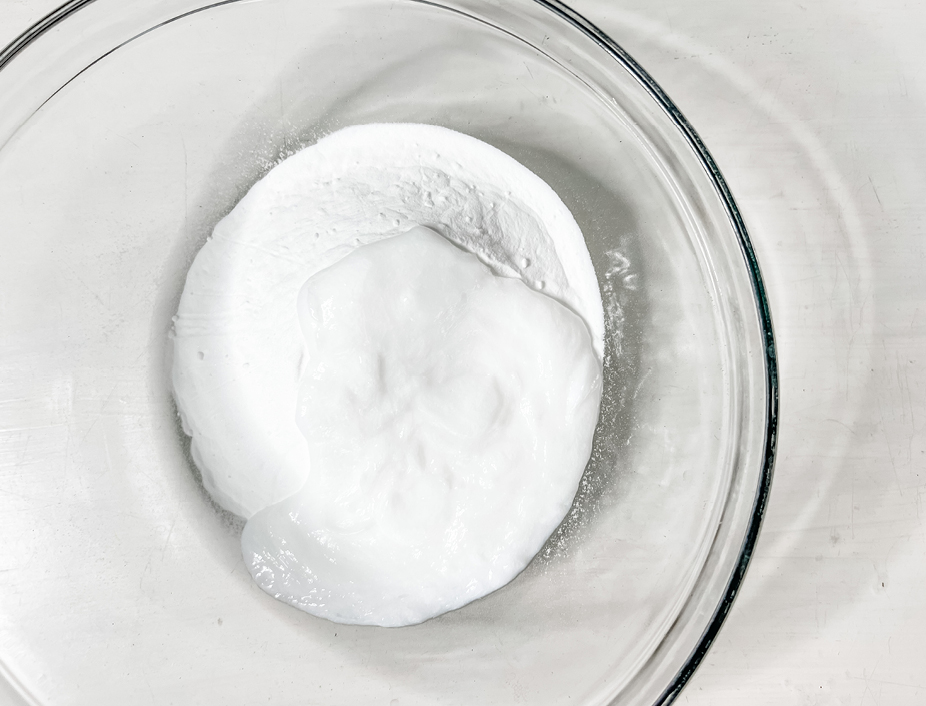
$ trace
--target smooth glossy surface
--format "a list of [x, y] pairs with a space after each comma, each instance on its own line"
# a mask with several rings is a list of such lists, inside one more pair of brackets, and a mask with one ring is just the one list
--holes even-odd
[[462, 606], [505, 585], [526, 567], [568, 513], [591, 451], [601, 396], [601, 367], [586, 323], [567, 307], [516, 278], [495, 275], [482, 261], [433, 231], [422, 227], [363, 246], [308, 280], [299, 295], [300, 322], [305, 338], [306, 366], [299, 384], [297, 418], [312, 463], [305, 485], [293, 496], [250, 517], [242, 535], [242, 552], [254, 579], [266, 592], [309, 613], [341, 623], [390, 626], [411, 625]]
[[[3, 410], [3, 450], [14, 457], [9, 473], [19, 492], [2, 499], [16, 537], [5, 559], [22, 570], [2, 574], [4, 661], [39, 702], [191, 699], [250, 704], [261, 699], [401, 703], [652, 703], [673, 692], [740, 576], [764, 500], [775, 402], [765, 306], [751, 254], [724, 188], [687, 126], [632, 63], [565, 10], [526, 3], [437, 5], [365, 2], [329, 4], [277, 1], [223, 4], [206, 9], [181, 1], [122, 3], [96, 0], [44, 34], [0, 70], [0, 94], [12, 108], [0, 116], [0, 187], [17, 193], [4, 214], [16, 256], [0, 263], [5, 284], [3, 379], [12, 404]], [[465, 131], [511, 154], [551, 185], [574, 214], [587, 239], [605, 302], [607, 337], [603, 426], [572, 516], [527, 571], [502, 591], [437, 620], [399, 631], [337, 627], [299, 614], [256, 591], [237, 557], [237, 528], [218, 517], [192, 477], [167, 390], [163, 344], [190, 259], [211, 228], [279, 155], [343, 125], [379, 120], [432, 122]]]

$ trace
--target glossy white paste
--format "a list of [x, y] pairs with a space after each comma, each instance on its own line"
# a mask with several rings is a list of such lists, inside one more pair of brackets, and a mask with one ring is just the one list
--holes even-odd
[[[242, 539], [245, 558], [263, 589], [310, 612], [339, 621], [392, 625], [415, 623], [465, 603], [506, 583], [528, 563], [569, 507], [590, 450], [598, 406], [603, 326], [598, 288], [581, 233], [565, 206], [545, 183], [507, 155], [475, 139], [442, 128], [419, 125], [365, 125], [338, 131], [281, 163], [256, 185], [218, 226], [191, 266], [174, 327], [173, 391], [206, 488], [222, 507], [250, 519]], [[333, 330], [321, 332], [309, 325], [328, 306], [343, 312]], [[430, 320], [458, 316], [466, 336], [458, 341], [450, 330], [422, 327]], [[405, 416], [387, 410], [404, 404]], [[349, 321], [371, 316], [367, 326]]]

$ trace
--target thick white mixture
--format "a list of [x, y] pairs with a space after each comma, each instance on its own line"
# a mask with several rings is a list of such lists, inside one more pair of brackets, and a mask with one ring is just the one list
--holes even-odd
[[603, 321], [597, 284], [582, 236], [569, 212], [550, 188], [516, 161], [478, 140], [438, 127], [418, 125], [366, 125], [338, 131], [280, 164], [255, 186], [217, 228], [190, 268], [174, 329], [173, 390], [206, 488], [224, 508], [249, 519], [241, 543], [253, 577], [266, 591], [309, 612], [343, 622], [389, 625], [412, 624], [462, 605], [501, 586], [523, 569], [567, 511], [590, 452], [599, 401]]

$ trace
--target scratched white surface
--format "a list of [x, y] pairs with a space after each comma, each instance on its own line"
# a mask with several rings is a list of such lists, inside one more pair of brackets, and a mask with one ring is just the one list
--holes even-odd
[[[926, 433], [926, 105], [926, 6], [916, 2], [779, 1], [769, 3], [574, 0], [573, 5], [615, 38], [653, 74], [700, 132], [731, 184], [751, 231], [771, 296], [781, 366], [782, 422], [773, 494], [759, 547], [741, 594], [712, 651], [678, 702], [684, 704], [926, 704]], [[0, 46], [58, 5], [57, 0], [0, 0]]]

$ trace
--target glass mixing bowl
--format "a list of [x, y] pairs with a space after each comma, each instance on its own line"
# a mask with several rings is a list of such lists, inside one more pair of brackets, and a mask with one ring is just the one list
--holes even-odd
[[[754, 255], [731, 194], [698, 136], [652, 79], [619, 47], [570, 9], [552, 0], [224, 0], [71, 0], [0, 53], [0, 514], [5, 542], [0, 557], [0, 694], [12, 703], [431, 704], [650, 704], [671, 702], [702, 659], [737, 593], [755, 541], [769, 488], [776, 424], [776, 369], [768, 308]], [[468, 606], [415, 627], [388, 629], [338, 625], [303, 614], [266, 596], [250, 579], [239, 554], [240, 520], [217, 511], [196, 480], [168, 386], [168, 335], [188, 266], [214, 225], [279, 158], [346, 124], [389, 121], [437, 123], [483, 139], [523, 162], [556, 190], [582, 227], [599, 278], [607, 318], [606, 390], [594, 452], [571, 513], [531, 565], [510, 585]]]

